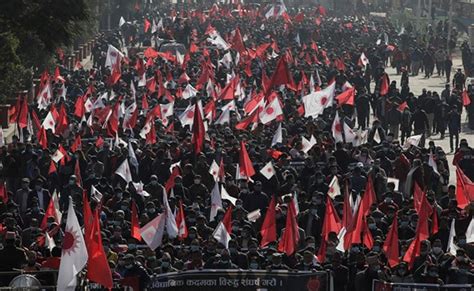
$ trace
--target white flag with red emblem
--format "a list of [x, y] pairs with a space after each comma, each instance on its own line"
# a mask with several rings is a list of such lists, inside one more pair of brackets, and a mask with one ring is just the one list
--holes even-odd
[[230, 122], [230, 113], [229, 109], [225, 109], [227, 110], [222, 111], [220, 115], [214, 123], [218, 125], [224, 125], [225, 123], [229, 124]]
[[166, 230], [168, 234], [169, 238], [173, 239], [177, 237], [178, 235], [178, 227], [176, 222], [176, 218], [174, 214], [171, 210], [171, 208], [169, 204], [167, 194], [165, 190], [163, 193], [163, 206], [165, 210], [166, 218]]
[[336, 144], [338, 142], [343, 142], [343, 134], [342, 136], [343, 126], [341, 120], [339, 117], [339, 115], [337, 111], [332, 125], [332, 134]]
[[358, 137], [354, 132], [352, 128], [345, 122], [343, 122], [344, 135], [346, 143], [351, 143], [355, 146], [358, 146], [359, 144]]
[[54, 133], [55, 133], [55, 129], [56, 123], [52, 114], [51, 111], [47, 114], [47, 115], [43, 121], [42, 125], [46, 131], [47, 130], [49, 129]]
[[151, 250], [154, 250], [162, 244], [162, 240], [164, 232], [166, 221], [166, 213], [162, 213], [156, 217], [151, 221], [141, 228], [140, 229], [140, 234], [143, 239]]
[[363, 52], [362, 53], [359, 59], [359, 64], [360, 66], [364, 66], [365, 67], [369, 62], [369, 60]]
[[194, 116], [195, 105], [189, 105], [185, 110], [180, 116], [179, 118], [182, 126], [184, 127], [184, 126], [188, 125], [191, 127], [192, 127]]
[[218, 164], [217, 164], [215, 160], [214, 159], [210, 167], [209, 172], [214, 178], [215, 181], [217, 182], [219, 178], [219, 172], [220, 168]]
[[267, 105], [264, 109], [259, 115], [260, 120], [262, 124], [266, 124], [274, 120], [279, 116], [283, 114], [283, 112], [279, 102], [279, 98], [274, 98], [272, 102]]
[[72, 199], [70, 196], [66, 225], [63, 238], [62, 251], [58, 275], [57, 290], [75, 290], [75, 286], [77, 285], [77, 280], [76, 276], [85, 266], [88, 260], [88, 255], [81, 229], [73, 205]]
[[130, 169], [129, 164], [127, 159], [125, 159], [115, 172], [115, 174], [119, 176], [127, 182], [127, 184], [131, 182], [132, 182], [132, 178]]
[[221, 200], [228, 200], [231, 204], [235, 206], [237, 199], [237, 198], [230, 196], [230, 195], [226, 190], [222, 184], [221, 187]]
[[275, 174], [275, 170], [271, 161], [270, 160], [260, 171], [260, 173], [268, 180], [270, 180]]
[[223, 219], [219, 223], [213, 233], [213, 237], [217, 240], [218, 243], [220, 243], [226, 247], [224, 248], [228, 248], [228, 244], [231, 239], [232, 227], [232, 207], [229, 207], [226, 212]]
[[64, 155], [60, 150], [56, 150], [54, 154], [51, 157], [52, 160], [56, 163], [58, 163], [64, 156]]
[[113, 46], [109, 44], [106, 58], [105, 67], [106, 67], [114, 68], [118, 62], [119, 65], [122, 57], [123, 58], [124, 55], [116, 48]]
[[337, 176], [334, 176], [331, 181], [329, 185], [328, 196], [332, 198], [333, 199], [337, 196], [341, 194], [340, 186], [339, 185]]
[[182, 98], [184, 99], [188, 99], [194, 97], [195, 97], [198, 92], [192, 85], [188, 84], [185, 88], [182, 94]]
[[335, 82], [324, 89], [320, 91], [314, 92], [302, 97], [305, 111], [305, 117], [316, 117], [323, 113], [324, 109], [325, 109], [333, 105], [334, 101], [335, 89]]

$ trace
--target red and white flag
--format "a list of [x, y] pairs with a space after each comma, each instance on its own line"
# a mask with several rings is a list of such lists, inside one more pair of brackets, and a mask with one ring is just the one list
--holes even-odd
[[335, 88], [335, 82], [334, 82], [324, 89], [320, 91], [314, 92], [302, 97], [305, 111], [305, 117], [316, 117], [323, 113], [324, 109], [332, 106], [334, 102]]
[[210, 167], [209, 172], [214, 178], [215, 181], [217, 182], [219, 178], [220, 167], [219, 166], [214, 159]]
[[335, 175], [332, 179], [329, 185], [328, 193], [327, 193], [329, 197], [330, 197], [333, 199], [337, 196], [341, 194], [341, 192], [337, 176]]
[[307, 140], [303, 135], [302, 138], [302, 151], [305, 153], [307, 153], [313, 146], [317, 144], [317, 142], [314, 136], [312, 135], [310, 139], [311, 140]]
[[221, 195], [219, 189], [219, 183], [216, 182], [211, 193], [211, 202], [210, 217], [209, 221], [213, 221], [214, 220], [218, 210], [222, 208], [222, 202]]
[[198, 92], [192, 85], [188, 84], [185, 88], [182, 94], [182, 98], [185, 99], [185, 100], [196, 96]]
[[282, 137], [282, 125], [280, 122], [279, 125], [272, 139], [271, 147], [272, 147], [277, 144], [283, 142]]
[[359, 59], [358, 63], [360, 66], [364, 66], [365, 67], [368, 63], [369, 65], [369, 60], [366, 56], [365, 53], [362, 52]]
[[271, 161], [270, 160], [260, 171], [260, 173], [268, 180], [270, 180], [275, 174], [275, 170]]
[[50, 129], [54, 134], [55, 132], [56, 123], [53, 115], [51, 111], [47, 114], [47, 115], [43, 121], [42, 125], [46, 131], [47, 130]]
[[127, 159], [125, 159], [115, 172], [115, 174], [119, 176], [128, 183], [132, 182], [132, 177], [130, 167]]
[[332, 134], [336, 144], [338, 142], [343, 142], [343, 137], [342, 133], [343, 129], [343, 125], [341, 120], [337, 111], [332, 125]]
[[278, 98], [274, 98], [272, 102], [271, 102], [260, 112], [259, 117], [262, 124], [267, 124], [272, 121], [276, 119], [279, 116], [283, 114], [283, 112]]
[[165, 210], [166, 218], [166, 230], [170, 239], [175, 239], [178, 235], [178, 228], [174, 214], [171, 210], [171, 208], [168, 202], [168, 198], [165, 190], [163, 193], [163, 206]]
[[77, 280], [76, 275], [82, 271], [88, 260], [88, 255], [84, 239], [73, 205], [72, 199], [70, 196], [66, 225], [63, 238], [62, 251], [58, 275], [57, 290], [75, 290], [75, 286], [77, 285]]
[[124, 56], [123, 53], [113, 46], [109, 44], [106, 58], [105, 67], [108, 67], [113, 68], [118, 67], [119, 69], [121, 60]]
[[166, 221], [166, 213], [161, 213], [156, 217], [140, 229], [140, 234], [143, 239], [151, 250], [154, 250], [162, 244], [162, 240], [164, 232]]
[[185, 215], [183, 205], [181, 199], [179, 202], [178, 214], [177, 212], [176, 219], [176, 224], [178, 228], [178, 239], [180, 240], [184, 240], [188, 235], [188, 231], [185, 219]]
[[217, 240], [218, 243], [220, 243], [225, 246], [226, 250], [228, 248], [228, 244], [231, 239], [232, 227], [232, 206], [230, 206], [227, 210], [222, 221], [220, 221], [213, 233], [213, 237]]

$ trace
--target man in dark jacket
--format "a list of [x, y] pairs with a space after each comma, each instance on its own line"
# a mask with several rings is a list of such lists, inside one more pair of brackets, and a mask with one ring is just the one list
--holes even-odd
[[450, 149], [452, 153], [454, 150], [453, 143], [453, 139], [455, 139], [455, 148], [457, 151], [459, 144], [459, 134], [461, 130], [461, 116], [455, 105], [448, 114], [448, 125], [450, 140]]
[[412, 122], [414, 130], [414, 135], [424, 134], [427, 130], [429, 128], [429, 124], [428, 119], [426, 113], [423, 109], [419, 108], [414, 112], [414, 113], [412, 117]]

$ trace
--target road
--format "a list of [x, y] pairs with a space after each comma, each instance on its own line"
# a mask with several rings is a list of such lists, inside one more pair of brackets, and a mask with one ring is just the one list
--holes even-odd
[[[429, 91], [437, 91], [441, 96], [441, 91], [445, 88], [445, 77], [437, 77], [437, 75], [428, 79], [424, 79], [424, 74], [420, 73], [418, 76], [412, 77], [410, 75], [409, 85], [410, 83], [410, 89], [416, 96], [420, 95], [423, 89], [425, 88]], [[448, 153], [450, 149], [449, 140], [449, 135], [446, 133], [445, 137], [442, 141], [439, 134], [430, 137], [429, 140], [434, 141], [436, 146], [441, 146], [445, 152], [446, 152], [450, 167], [450, 184], [456, 184], [455, 169], [453, 165], [452, 166], [453, 153]], [[466, 138], [471, 147], [474, 146], [474, 131], [467, 127], [466, 111], [463, 109], [462, 119], [462, 132], [459, 139]], [[450, 77], [452, 77], [457, 69], [462, 67], [460, 55], [456, 54], [453, 57], [453, 71]], [[392, 80], [396, 80], [399, 86], [401, 76], [397, 75], [395, 70], [390, 67], [386, 69], [391, 81]]]

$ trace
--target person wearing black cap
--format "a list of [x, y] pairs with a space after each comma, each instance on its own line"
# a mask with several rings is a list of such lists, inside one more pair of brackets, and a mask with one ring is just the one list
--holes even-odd
[[124, 258], [125, 263], [124, 268], [125, 268], [123, 276], [124, 279], [128, 277], [138, 277], [139, 279], [139, 285], [140, 290], [143, 290], [145, 286], [147, 286], [149, 279], [150, 281], [150, 276], [146, 270], [140, 263], [136, 262], [135, 257], [135, 256], [131, 254], [127, 254]]
[[12, 271], [16, 269], [20, 269], [27, 263], [27, 259], [26, 254], [24, 250], [16, 246], [16, 241], [17, 237], [15, 232], [7, 231], [5, 235], [5, 243], [3, 249], [0, 250], [0, 271]]
[[28, 197], [28, 203], [27, 201], [28, 208], [31, 208], [33, 203], [33, 198], [37, 198], [38, 205], [40, 209], [44, 211], [46, 210], [49, 204], [50, 196], [51, 198], [49, 191], [43, 187], [44, 182], [43, 179], [39, 178], [35, 181], [35, 185], [34, 190], [31, 191]]

